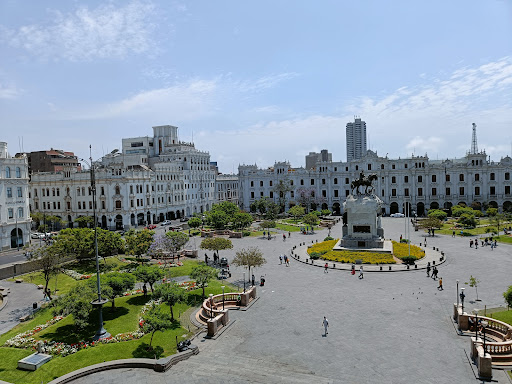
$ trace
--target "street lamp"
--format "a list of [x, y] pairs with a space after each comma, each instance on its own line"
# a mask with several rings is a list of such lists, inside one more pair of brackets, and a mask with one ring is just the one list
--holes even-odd
[[478, 310], [474, 309], [476, 310], [473, 311], [475, 315], [475, 341], [477, 340], [478, 334]]
[[225, 293], [224, 292], [225, 286], [221, 286], [223, 293], [223, 311], [225, 308], [225, 295], [224, 297]]
[[465, 287], [461, 288], [460, 298], [462, 307], [462, 315], [464, 312], [464, 300], [465, 296], [464, 292], [465, 288], [463, 288]]
[[483, 330], [483, 342], [484, 356], [485, 358], [486, 350], [486, 341], [485, 332], [487, 325], [488, 327], [488, 322], [484, 320], [481, 323]]
[[213, 294], [209, 294], [210, 302], [210, 319], [214, 318], [213, 317]]
[[243, 291], [245, 294], [246, 289], [245, 276], [245, 272], [243, 272], [243, 277], [244, 287], [244, 291]]
[[[99, 327], [93, 339], [95, 341], [110, 337], [111, 335], [106, 330], [103, 326], [103, 319], [102, 308], [109, 300], [102, 298], [101, 293], [99, 261], [97, 235], [96, 201], [96, 195], [95, 172], [91, 154], [89, 159], [91, 163], [89, 163], [83, 159], [80, 159], [90, 166], [90, 176], [93, 205], [94, 240], [95, 252], [96, 265], [97, 279], [97, 286], [98, 298], [90, 303], [94, 306], [98, 308], [99, 316]], [[91, 145], [90, 147], [90, 154], [91, 152]]]
[[456, 294], [457, 298], [457, 310], [458, 312], [459, 300], [459, 280], [456, 280], [457, 296]]

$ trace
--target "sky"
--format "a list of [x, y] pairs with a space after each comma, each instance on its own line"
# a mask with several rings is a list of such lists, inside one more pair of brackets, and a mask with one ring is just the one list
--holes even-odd
[[335, 161], [346, 161], [345, 125], [358, 116], [367, 123], [368, 148], [391, 158], [426, 154], [432, 159], [463, 157], [471, 147], [472, 123], [477, 123], [478, 147], [496, 161], [512, 152], [512, 2], [504, 0], [358, 1], [325, 0], [195, 1], [77, 1], [1, 0], [0, 5], [0, 141], [7, 141], [10, 153], [58, 148], [88, 158], [91, 144], [93, 160], [121, 146], [121, 138], [151, 136], [153, 125], [178, 125], [180, 138], [211, 154], [211, 161], [217, 161], [221, 172], [236, 173], [239, 164], [273, 165], [275, 161], [289, 161], [293, 167], [304, 166], [307, 153], [327, 148]]

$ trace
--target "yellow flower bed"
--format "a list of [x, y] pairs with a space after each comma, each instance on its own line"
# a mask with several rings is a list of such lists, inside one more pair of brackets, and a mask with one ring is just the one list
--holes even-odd
[[307, 253], [310, 254], [315, 252], [323, 254], [328, 252], [331, 251], [336, 244], [339, 240], [340, 239], [333, 239], [335, 240], [330, 240], [318, 243], [317, 243], [313, 245], [307, 249]]
[[361, 260], [363, 264], [394, 264], [396, 263], [391, 254], [382, 253], [366, 252], [348, 251], [342, 250], [344, 251], [330, 251], [320, 257], [323, 259], [335, 262], [346, 263], [355, 263], [356, 260]]
[[[392, 241], [393, 245], [393, 252], [395, 256], [396, 257], [400, 259], [404, 257], [408, 257], [409, 255], [409, 245], [405, 243], [399, 243], [395, 241]], [[411, 257], [415, 257], [417, 260], [423, 258], [425, 255], [425, 251], [420, 248], [417, 246], [411, 245], [410, 248], [410, 255]]]

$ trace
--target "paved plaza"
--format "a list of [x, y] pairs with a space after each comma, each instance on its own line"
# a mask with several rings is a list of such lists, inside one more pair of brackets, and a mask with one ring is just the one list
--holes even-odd
[[[437, 291], [438, 282], [427, 277], [425, 270], [397, 272], [368, 272], [361, 281], [347, 271], [331, 270], [327, 273], [318, 268], [291, 260], [290, 267], [279, 264], [278, 256], [300, 242], [325, 238], [327, 231], [323, 230], [314, 235], [293, 234], [284, 243], [278, 235], [276, 240], [252, 239], [233, 239], [234, 250], [220, 252], [231, 260], [237, 250], [255, 244], [264, 251], [268, 263], [254, 272], [258, 280], [263, 273], [266, 277], [266, 286], [258, 289], [259, 300], [247, 311], [230, 311], [231, 324], [217, 340], [206, 340], [201, 335], [193, 342], [200, 346], [200, 354], [180, 363], [163, 374], [141, 369], [114, 370], [95, 374], [76, 380], [75, 384], [154, 383], [320, 383], [476, 383], [476, 367], [469, 362], [469, 335], [459, 336], [451, 319], [453, 303], [456, 299], [456, 279], [466, 288], [466, 309], [504, 306], [502, 294], [512, 282], [512, 246], [501, 245], [491, 252], [491, 247], [469, 248], [469, 238], [438, 236], [427, 239], [429, 247], [434, 246], [445, 252], [448, 261], [439, 268], [439, 275], [444, 280], [444, 291]], [[383, 222], [386, 238], [398, 239], [404, 232], [404, 219], [385, 218]], [[476, 302], [475, 290], [464, 285], [472, 274], [480, 280], [479, 297], [482, 301]], [[494, 370], [493, 383], [510, 383], [503, 371]], [[424, 239], [424, 232], [411, 231], [412, 242], [417, 244]], [[324, 315], [329, 319], [329, 334], [324, 338], [322, 320]], [[241, 277], [243, 270], [232, 267], [234, 281]], [[340, 237], [341, 223], [333, 227], [333, 236]]]

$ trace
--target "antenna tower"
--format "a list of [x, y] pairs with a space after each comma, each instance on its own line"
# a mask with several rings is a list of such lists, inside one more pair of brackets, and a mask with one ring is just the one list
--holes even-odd
[[471, 153], [473, 154], [477, 154], [478, 152], [477, 140], [476, 131], [476, 124], [474, 123], [472, 123], [473, 128], [472, 129], [472, 140]]

